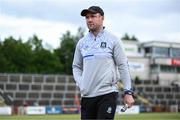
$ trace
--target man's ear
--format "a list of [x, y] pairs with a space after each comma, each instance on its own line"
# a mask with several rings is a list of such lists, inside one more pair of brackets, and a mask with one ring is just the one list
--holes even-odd
[[104, 20], [104, 16], [102, 16], [102, 20]]

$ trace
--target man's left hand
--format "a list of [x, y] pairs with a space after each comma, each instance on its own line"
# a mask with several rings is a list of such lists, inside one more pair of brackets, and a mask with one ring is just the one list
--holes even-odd
[[133, 96], [131, 95], [125, 94], [124, 99], [124, 103], [128, 105], [128, 108], [131, 108], [135, 101], [134, 100]]

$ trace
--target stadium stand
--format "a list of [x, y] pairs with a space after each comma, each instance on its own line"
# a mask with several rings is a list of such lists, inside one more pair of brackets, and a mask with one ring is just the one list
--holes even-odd
[[[37, 104], [40, 105], [61, 105], [65, 106], [70, 105], [74, 105], [74, 99], [76, 95], [80, 97], [80, 95], [77, 87], [75, 86], [74, 81], [72, 76], [54, 75], [40, 75], [20, 74], [0, 74], [0, 86], [1, 94], [2, 98], [5, 98], [5, 96], [9, 96], [14, 99], [12, 100], [11, 101], [14, 106], [23, 106], [24, 104], [31, 105]], [[7, 99], [5, 99], [6, 104], [10, 104]]]
[[[60, 75], [50, 75], [30, 74], [0, 74], [0, 104], [3, 105], [3, 101], [6, 105], [20, 106], [29, 105], [52, 105], [71, 106], [75, 106], [79, 105], [80, 101], [80, 95], [78, 87], [77, 88], [75, 84], [72, 76]], [[165, 107], [167, 109], [172, 105], [180, 105], [180, 87], [171, 85], [169, 86], [164, 86], [158, 84], [158, 83], [148, 80], [150, 81], [142, 81], [138, 84], [134, 84], [135, 96], [136, 100], [136, 104], [142, 106], [150, 106], [152, 107], [158, 105]], [[119, 99], [119, 104], [123, 104], [123, 101]], [[120, 97], [123, 95], [120, 91]]]

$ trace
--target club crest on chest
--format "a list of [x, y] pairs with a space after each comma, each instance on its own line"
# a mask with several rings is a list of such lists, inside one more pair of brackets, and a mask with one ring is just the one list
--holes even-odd
[[101, 42], [100, 48], [101, 47], [102, 48], [106, 48], [107, 44], [106, 42]]

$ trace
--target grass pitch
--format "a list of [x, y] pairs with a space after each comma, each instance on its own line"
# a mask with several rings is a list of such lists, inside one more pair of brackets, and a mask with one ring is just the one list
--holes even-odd
[[[115, 120], [180, 120], [180, 113], [140, 113], [142, 114], [132, 115], [117, 115], [115, 116]], [[0, 120], [79, 120], [80, 118], [80, 114], [63, 114], [59, 115], [36, 115], [26, 116], [28, 115], [20, 116], [0, 116]]]

